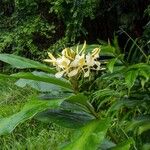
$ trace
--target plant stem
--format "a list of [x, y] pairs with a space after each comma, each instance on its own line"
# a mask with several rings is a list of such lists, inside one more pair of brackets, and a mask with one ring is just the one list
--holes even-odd
[[[126, 133], [121, 127], [120, 125], [119, 127], [123, 133], [126, 137], [128, 140], [129, 138], [129, 137]], [[136, 148], [136, 146], [134, 142], [133, 146], [135, 150], [139, 150]]]
[[79, 92], [79, 88], [78, 79], [77, 81], [75, 76], [74, 78], [70, 78], [70, 81], [72, 85], [75, 95], [76, 94]]
[[114, 142], [116, 145], [118, 142], [118, 141], [114, 135], [111, 131], [112, 130], [108, 129], [108, 133], [111, 138]]
[[139, 49], [140, 51], [146, 59], [147, 61], [148, 57], [147, 56], [138, 44], [132, 39], [128, 33], [121, 28], [120, 28], [130, 39]]

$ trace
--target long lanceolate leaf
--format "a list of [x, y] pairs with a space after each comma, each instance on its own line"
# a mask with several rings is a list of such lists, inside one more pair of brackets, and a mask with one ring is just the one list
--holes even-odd
[[150, 64], [143, 63], [139, 63], [137, 64], [136, 64], [129, 66], [128, 70], [137, 69], [143, 69], [148, 71], [149, 73], [150, 69]]
[[131, 122], [129, 122], [129, 125], [127, 129], [129, 131], [135, 129], [137, 129], [138, 133], [138, 134], [142, 134], [144, 132], [148, 130], [150, 130], [150, 116], [142, 116], [140, 117], [135, 119]]
[[39, 99], [32, 99], [34, 100], [30, 100], [24, 107], [21, 111], [7, 118], [2, 118], [0, 121], [0, 135], [2, 135], [12, 132], [13, 130], [18, 124], [23, 122], [31, 118], [36, 114], [39, 112], [43, 111], [49, 108], [58, 108], [63, 101], [65, 99], [59, 99], [47, 101], [37, 100]]
[[57, 85], [70, 91], [72, 91], [72, 87], [69, 81], [63, 78], [59, 79], [54, 76], [53, 74], [49, 74], [42, 72], [35, 71], [31, 73], [29, 72], [25, 72], [27, 73], [22, 72], [14, 74], [11, 75], [11, 76], [3, 74], [0, 74], [0, 78], [4, 78], [8, 79], [6, 78], [15, 79], [28, 79], [32, 81], [32, 80], [36, 81], [40, 81], [48, 83], [53, 83], [51, 84]]
[[51, 74], [50, 76], [49, 74], [42, 72], [38, 72], [36, 71], [32, 73], [29, 72], [25, 73], [23, 72], [11, 75], [12, 77], [17, 78], [28, 79], [32, 80], [41, 81], [45, 82], [50, 83], [61, 86], [61, 87], [66, 88], [70, 90], [72, 89], [72, 87], [70, 83], [65, 79], [61, 78], [61, 79], [56, 78], [55, 76]]
[[86, 125], [82, 128], [76, 131], [75, 135], [71, 143], [62, 148], [61, 150], [97, 150], [97, 149], [103, 141], [106, 135], [107, 130], [110, 124], [110, 123], [109, 119], [100, 120], [102, 119], [98, 120], [96, 120], [92, 121]]
[[49, 67], [39, 62], [35, 61], [25, 58], [11, 54], [0, 54], [0, 61], [2, 61], [11, 65], [14, 67], [21, 69], [32, 68], [41, 70], [46, 71], [50, 73], [54, 73], [55, 72], [54, 69], [52, 69]]
[[44, 122], [53, 122], [61, 126], [74, 129], [78, 129], [82, 127], [86, 124], [92, 120], [96, 119], [91, 115], [82, 111], [80, 112], [72, 112], [70, 111], [62, 110], [62, 107], [61, 109], [49, 110], [47, 110], [38, 114], [35, 116], [36, 118], [37, 119]]
[[138, 75], [138, 70], [131, 70], [133, 71], [128, 71], [126, 74], [125, 78], [125, 82], [129, 90], [130, 90], [132, 86], [133, 86]]

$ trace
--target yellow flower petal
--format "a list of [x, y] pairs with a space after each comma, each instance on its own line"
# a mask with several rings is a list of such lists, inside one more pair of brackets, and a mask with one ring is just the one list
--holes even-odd
[[49, 52], [48, 51], [48, 55], [52, 60], [56, 60], [56, 58]]
[[74, 59], [76, 54], [72, 49], [69, 49], [67, 52], [67, 57], [70, 58]]
[[48, 53], [48, 57], [49, 55], [50, 59], [44, 59], [45, 62], [48, 62], [53, 63], [54, 67], [56, 63], [56, 59], [49, 51]]
[[62, 52], [62, 56], [63, 56], [71, 60], [74, 60], [76, 54], [75, 53], [72, 49], [68, 48], [65, 48]]
[[92, 57], [94, 57], [94, 59], [98, 58], [99, 57], [100, 49], [98, 48], [94, 48], [96, 49], [93, 49], [92, 53]]
[[66, 54], [67, 48], [66, 48], [62, 50], [62, 56], [65, 56]]

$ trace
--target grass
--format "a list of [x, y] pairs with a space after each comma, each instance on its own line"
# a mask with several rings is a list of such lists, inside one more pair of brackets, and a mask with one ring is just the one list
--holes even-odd
[[[34, 119], [32, 119], [28, 121], [19, 125], [10, 135], [1, 136], [0, 139], [0, 150], [57, 150], [60, 144], [66, 142], [70, 137], [70, 130], [65, 128], [63, 128], [55, 124], [51, 123], [46, 124], [38, 121]], [[14, 85], [14, 81], [6, 80], [8, 81], [0, 79], [0, 117], [6, 117], [15, 113], [18, 112], [25, 103], [29, 97], [30, 97], [37, 94], [38, 93], [34, 90], [28, 87], [24, 88], [18, 88], [18, 87]]]

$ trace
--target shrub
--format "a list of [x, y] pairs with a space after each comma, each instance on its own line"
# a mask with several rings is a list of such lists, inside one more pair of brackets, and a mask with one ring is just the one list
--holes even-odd
[[[0, 60], [10, 64], [21, 69], [37, 69], [42, 71], [24, 72], [17, 73], [10, 76], [0, 74], [1, 78], [13, 78], [20, 79], [15, 83], [19, 86], [24, 87], [25, 85], [29, 85], [38, 90], [43, 94], [28, 100], [28, 102], [21, 111], [7, 118], [0, 119], [0, 133], [1, 135], [12, 132], [12, 131], [18, 124], [27, 120], [33, 117], [44, 122], [53, 122], [66, 127], [76, 129], [73, 137], [70, 143], [66, 144], [60, 149], [71, 150], [69, 149], [91, 150], [99, 148], [102, 149], [134, 149], [146, 147], [149, 140], [146, 136], [150, 130], [149, 125], [149, 109], [150, 88], [149, 90], [150, 82], [149, 83], [150, 75], [150, 66], [148, 56], [146, 55], [147, 60], [143, 63], [130, 64], [124, 60], [123, 55], [117, 46], [105, 45], [100, 46], [96, 45], [92, 45], [86, 46], [84, 43], [83, 47], [79, 46], [71, 48], [65, 48], [59, 58], [55, 58], [51, 53], [48, 53], [50, 59], [44, 60], [51, 63], [56, 67], [57, 71], [52, 68], [40, 63], [14, 55], [0, 54]], [[101, 46], [101, 55], [104, 58], [112, 58], [98, 61], [97, 59], [99, 52]]]

